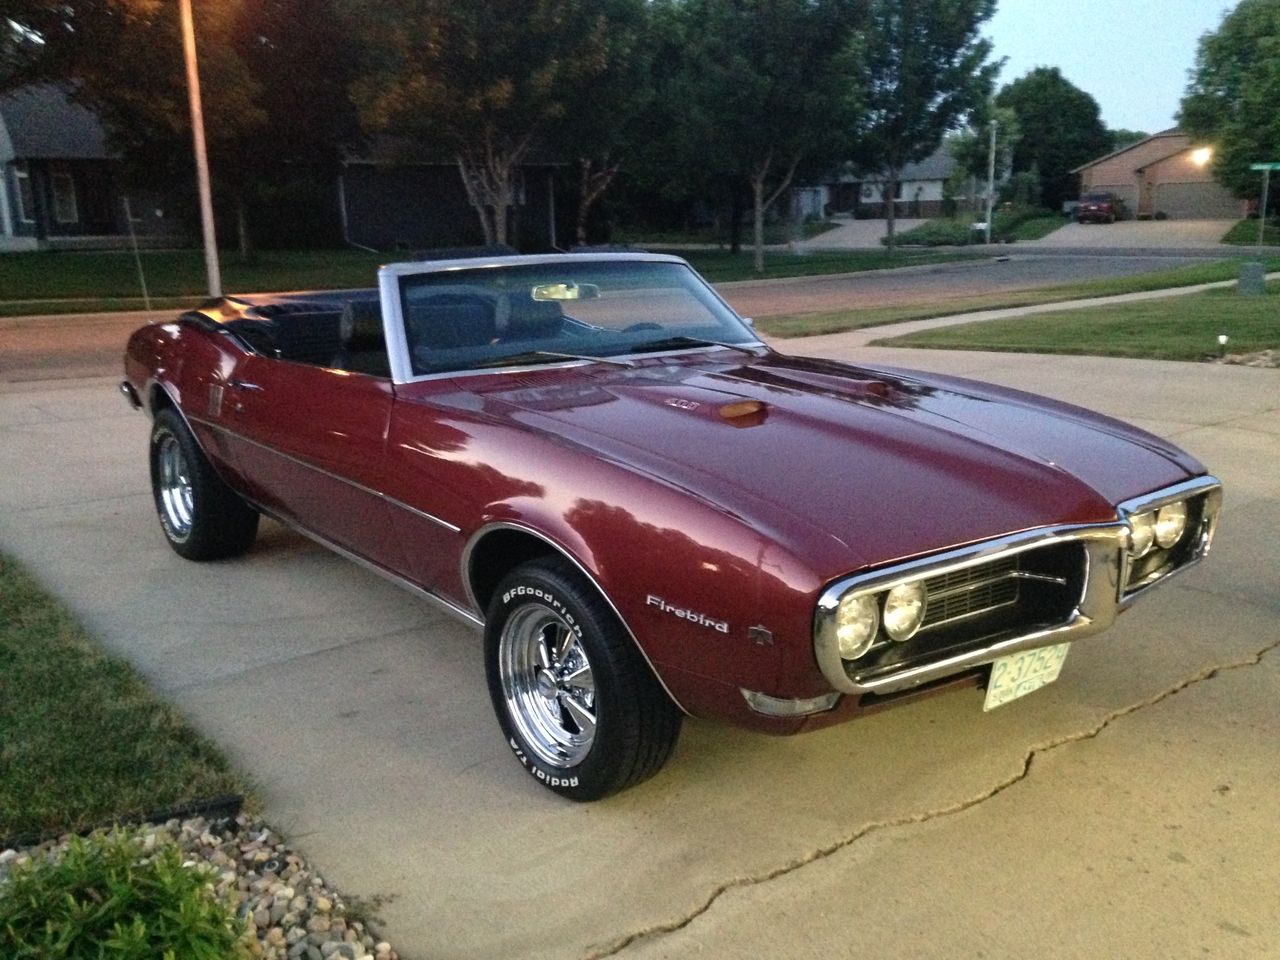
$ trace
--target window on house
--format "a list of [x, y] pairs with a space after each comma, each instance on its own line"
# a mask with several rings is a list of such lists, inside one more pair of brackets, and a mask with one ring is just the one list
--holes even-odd
[[55, 218], [59, 224], [72, 224], [78, 221], [78, 213], [75, 183], [74, 177], [68, 172], [54, 172], [51, 177], [53, 189], [53, 202]]
[[31, 180], [28, 170], [23, 166], [15, 166], [14, 171], [16, 186], [17, 208], [18, 217], [22, 222], [31, 223], [35, 222], [35, 206], [33, 189]]

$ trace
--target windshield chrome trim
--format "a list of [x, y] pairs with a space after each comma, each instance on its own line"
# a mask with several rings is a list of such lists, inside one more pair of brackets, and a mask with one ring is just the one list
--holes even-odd
[[[681, 356], [712, 351], [723, 351], [742, 352], [733, 347], [717, 344], [710, 344], [705, 346], [684, 347], [661, 351], [620, 354], [588, 360], [549, 361], [545, 363], [533, 363], [496, 367], [470, 368], [416, 375], [403, 382], [396, 380], [397, 384], [403, 385], [447, 379], [458, 379], [478, 376], [573, 368], [601, 363], [612, 366], [615, 361]], [[758, 341], [735, 346], [748, 347], [760, 347], [771, 351], [767, 344]], [[643, 366], [632, 368], [642, 370]]]
[[[620, 263], [664, 263], [684, 266], [724, 309], [750, 332], [755, 332], [709, 282], [686, 260], [676, 255], [621, 251], [597, 253], [540, 254], [384, 264], [378, 270], [378, 287], [382, 308], [384, 334], [393, 384], [402, 385], [461, 376], [563, 367], [579, 365], [577, 361], [561, 364], [535, 364], [506, 367], [433, 372], [426, 374], [414, 374], [404, 321], [401, 281], [406, 277], [431, 274], [525, 266]], [[600, 360], [619, 360], [650, 356], [680, 355], [687, 352], [709, 350], [711, 345], [651, 353], [618, 355]], [[737, 346], [770, 348], [758, 336]], [[734, 349], [717, 345], [721, 349]]]

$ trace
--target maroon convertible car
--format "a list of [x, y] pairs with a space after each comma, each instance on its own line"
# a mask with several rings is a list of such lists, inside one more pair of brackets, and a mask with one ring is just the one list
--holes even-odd
[[1103, 630], [1138, 597], [1207, 554], [1217, 521], [1222, 489], [1195, 459], [1163, 440], [1115, 420], [1028, 394], [955, 378], [778, 355], [683, 260], [663, 255], [609, 253], [460, 259], [383, 266], [377, 290], [224, 299], [132, 335], [122, 392], [153, 418], [149, 465], [161, 530], [178, 555], [194, 560], [225, 558], [248, 550], [264, 513], [410, 588], [483, 632], [489, 688], [502, 732], [515, 758], [546, 787], [575, 800], [596, 799], [652, 776], [670, 756], [685, 712], [785, 734], [833, 723], [945, 688], [982, 686], [990, 710], [1056, 679], [1072, 642]]

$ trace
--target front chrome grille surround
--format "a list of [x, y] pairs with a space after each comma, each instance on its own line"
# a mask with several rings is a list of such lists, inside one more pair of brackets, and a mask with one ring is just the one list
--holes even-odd
[[[1136, 596], [1154, 583], [1195, 563], [1209, 551], [1221, 497], [1220, 483], [1212, 477], [1201, 477], [1122, 504], [1115, 522], [1051, 527], [1027, 531], [838, 580], [820, 594], [814, 617], [814, 651], [819, 667], [834, 689], [844, 693], [884, 695], [907, 690], [982, 666], [1011, 653], [1080, 638], [1103, 631]], [[924, 579], [930, 595], [923, 625], [912, 640], [897, 645], [881, 635], [866, 654], [851, 662], [841, 659], [835, 635], [835, 614], [841, 599], [851, 594], [881, 594], [900, 584]], [[1129, 515], [1178, 500], [1195, 503], [1195, 520], [1173, 565], [1131, 583]]]

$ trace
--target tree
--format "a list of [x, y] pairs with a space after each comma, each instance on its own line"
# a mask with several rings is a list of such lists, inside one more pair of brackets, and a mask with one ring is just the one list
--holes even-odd
[[1058, 68], [1038, 67], [1003, 88], [996, 98], [997, 106], [1013, 110], [1017, 116], [1022, 135], [1014, 151], [1013, 168], [1015, 172], [1028, 172], [1034, 167], [1040, 171], [1042, 202], [1051, 209], [1060, 209], [1063, 202], [1076, 196], [1077, 184], [1073, 169], [1111, 151], [1112, 141], [1100, 118], [1099, 106], [1094, 98], [1068, 81]]
[[1110, 147], [1112, 151], [1117, 151], [1147, 139], [1152, 135], [1146, 132], [1121, 128], [1107, 130], [1111, 142]]
[[1215, 178], [1240, 198], [1255, 196], [1259, 193], [1261, 174], [1248, 169], [1255, 162], [1280, 162], [1280, 16], [1280, 0], [1241, 0], [1236, 9], [1225, 17], [1218, 30], [1203, 36], [1189, 85], [1181, 104], [1180, 123], [1185, 133], [1214, 146], [1213, 167]]
[[838, 158], [854, 91], [843, 80], [850, 73], [848, 32], [858, 7], [843, 0], [691, 0], [683, 5], [686, 46], [683, 89], [678, 95], [686, 143], [695, 147], [698, 161], [749, 187], [752, 202], [755, 270], [763, 271], [764, 224], [767, 213], [789, 188], [804, 164], [824, 169]]
[[895, 246], [896, 197], [901, 170], [910, 163], [920, 161], [938, 149], [944, 136], [989, 99], [999, 64], [988, 62], [992, 44], [980, 35], [981, 26], [994, 14], [996, 0], [871, 0], [869, 17], [861, 41], [861, 70], [853, 80], [864, 96], [866, 124], [856, 135], [855, 153], [863, 170], [884, 171], [888, 250]]
[[[217, 194], [231, 198], [242, 255], [249, 253], [246, 206], [265, 174], [284, 163], [333, 164], [343, 143], [355, 134], [354, 114], [347, 93], [348, 38], [333, 15], [332, 0], [197, 0], [194, 6], [207, 146]], [[6, 15], [28, 40], [11, 60], [5, 83], [56, 82], [67, 86], [75, 99], [89, 106], [103, 119], [113, 146], [122, 152], [128, 174], [147, 183], [192, 181], [191, 125], [177, 10], [173, 4], [152, 0], [69, 0], [55, 4], [33, 0], [7, 0]]]
[[580, 72], [570, 79], [578, 81], [566, 91], [566, 115], [550, 127], [555, 150], [575, 158], [578, 179], [575, 239], [579, 245], [588, 241], [588, 222], [596, 204], [613, 183], [624, 163], [637, 152], [637, 144], [645, 137], [654, 97], [655, 52], [658, 46], [657, 26], [649, 0], [597, 0], [598, 8], [609, 26], [602, 39], [605, 48], [600, 72]]
[[947, 139], [946, 144], [948, 152], [957, 163], [950, 182], [959, 189], [966, 190], [969, 197], [976, 203], [979, 183], [986, 185], [989, 170], [991, 145], [990, 138], [992, 120], [996, 125], [995, 179], [1002, 181], [1010, 171], [1013, 149], [1020, 136], [1017, 117], [1011, 110], [991, 108], [989, 104], [974, 113], [971, 126]]
[[570, 115], [573, 93], [607, 71], [610, 22], [597, 0], [490, 0], [462, 3], [451, 0], [347, 0], [346, 9], [365, 34], [364, 66], [352, 89], [364, 124], [372, 132], [395, 132], [423, 151], [443, 150], [456, 164], [470, 203], [478, 213], [487, 243], [507, 244], [519, 186], [519, 169], [555, 124]]

